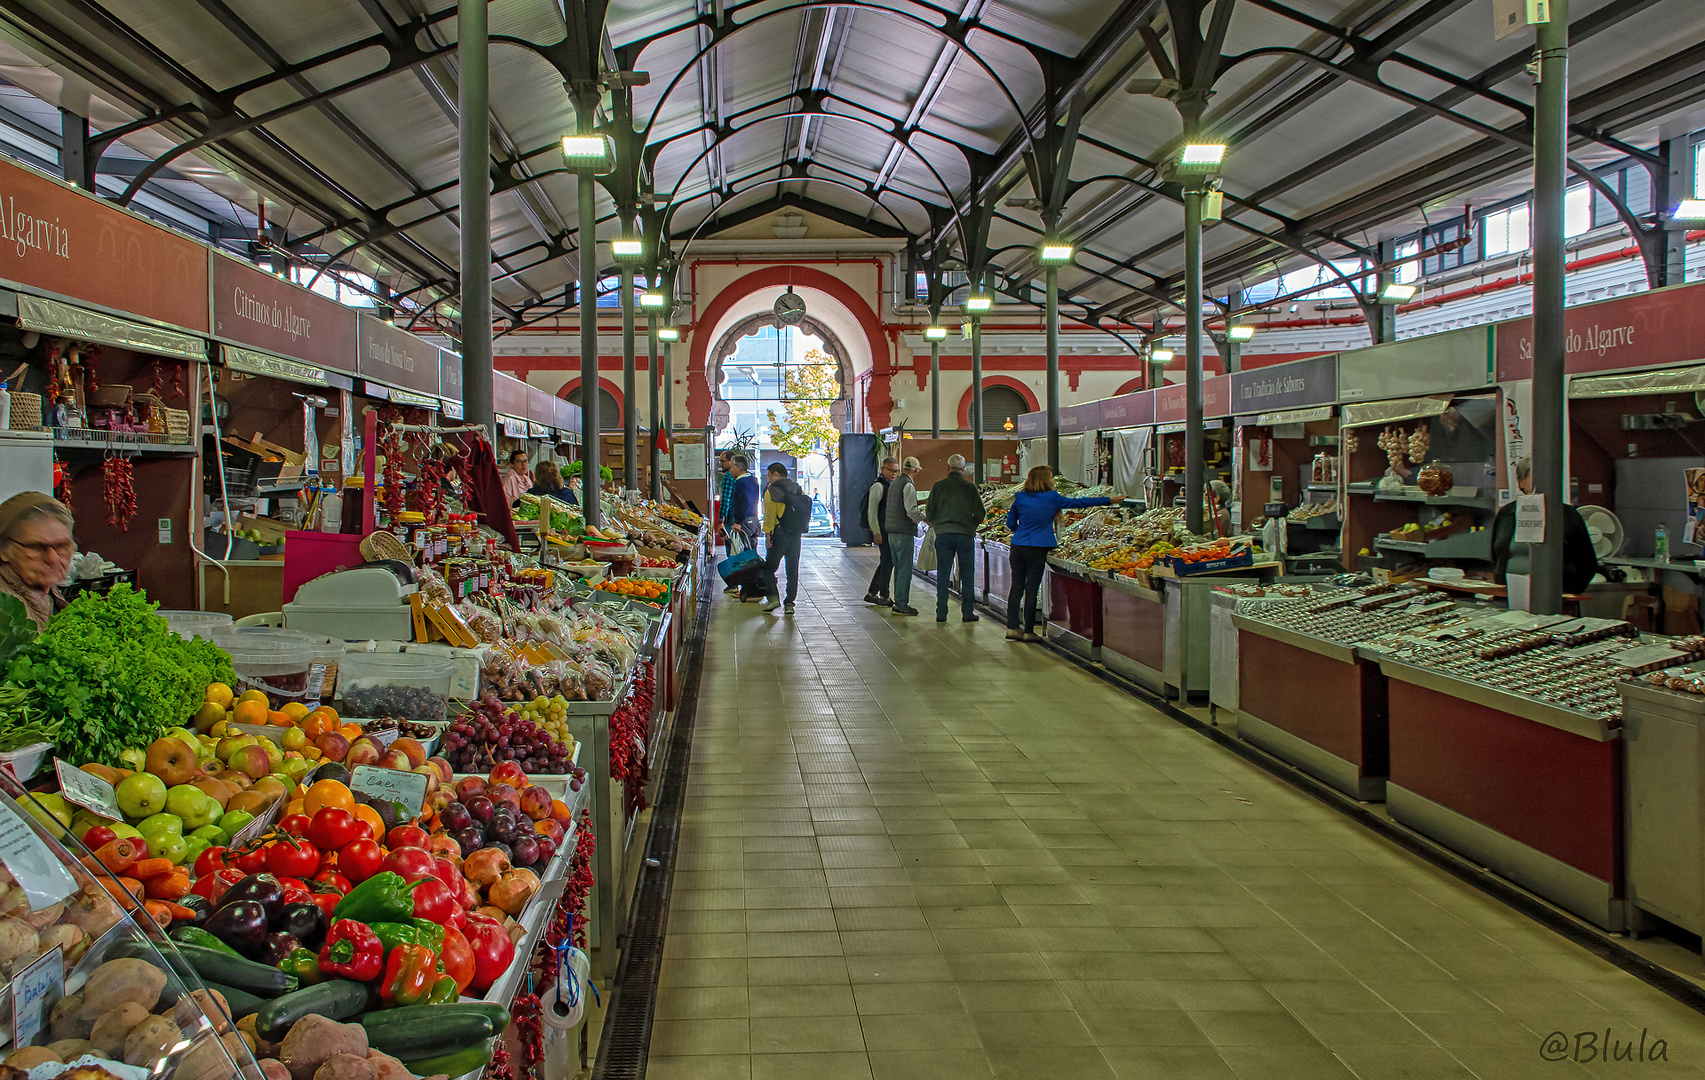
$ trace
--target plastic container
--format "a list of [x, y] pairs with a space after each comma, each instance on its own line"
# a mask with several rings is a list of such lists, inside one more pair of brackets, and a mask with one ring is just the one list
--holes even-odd
[[304, 635], [309, 639], [313, 652], [309, 675], [307, 704], [314, 704], [331, 701], [334, 697], [341, 663], [347, 646], [343, 640], [313, 635]]
[[239, 695], [246, 689], [259, 689], [267, 694], [271, 708], [275, 710], [292, 701], [306, 704], [318, 698], [318, 688], [310, 689], [310, 673], [315, 655], [315, 639], [295, 631], [270, 628], [233, 628], [214, 637], [214, 643], [230, 655], [240, 685], [233, 687]]
[[339, 692], [344, 704], [343, 713], [352, 716], [420, 721], [440, 721], [446, 719], [448, 698], [454, 670], [452, 659], [414, 653], [389, 654], [371, 653], [349, 653], [342, 658], [339, 675]]
[[174, 634], [186, 640], [196, 637], [212, 640], [217, 634], [230, 630], [233, 625], [233, 617], [226, 613], [185, 610], [158, 610], [157, 614], [166, 619], [169, 627]]

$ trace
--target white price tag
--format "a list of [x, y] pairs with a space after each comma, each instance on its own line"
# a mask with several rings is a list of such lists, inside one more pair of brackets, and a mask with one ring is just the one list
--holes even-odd
[[1542, 543], [1545, 535], [1545, 508], [1543, 495], [1518, 495], [1516, 499], [1514, 543]]
[[65, 899], [77, 891], [76, 881], [54, 853], [23, 818], [23, 811], [7, 799], [4, 813], [0, 813], [0, 861], [25, 891], [30, 911], [39, 911]]
[[13, 1048], [30, 1046], [46, 1025], [49, 1009], [63, 997], [65, 972], [61, 947], [56, 946], [41, 956], [12, 981], [12, 1006]]
[[409, 809], [411, 814], [418, 814], [423, 806], [429, 780], [424, 774], [369, 766], [358, 766], [353, 770], [350, 785], [352, 790], [400, 803]]
[[116, 803], [116, 796], [114, 787], [102, 779], [75, 767], [60, 759], [55, 759], [55, 768], [61, 788], [61, 793], [65, 799], [110, 820], [121, 821], [124, 815]]

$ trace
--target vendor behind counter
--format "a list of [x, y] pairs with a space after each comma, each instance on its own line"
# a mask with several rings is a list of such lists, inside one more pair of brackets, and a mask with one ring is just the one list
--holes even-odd
[[73, 538], [73, 518], [68, 508], [50, 496], [39, 492], [23, 492], [0, 503], [0, 594], [17, 597], [39, 629], [44, 628], [51, 617], [65, 603], [56, 588], [66, 577], [75, 546]]
[[[1581, 593], [1600, 570], [1591, 536], [1579, 511], [1564, 503], [1562, 510], [1564, 535], [1563, 568], [1563, 592]], [[1529, 575], [1530, 544], [1514, 542], [1516, 502], [1512, 500], [1498, 511], [1492, 525], [1491, 550], [1494, 580], [1501, 584], [1506, 583], [1508, 574]], [[1523, 495], [1532, 493], [1532, 459], [1530, 455], [1519, 460], [1515, 467], [1518, 491]]]

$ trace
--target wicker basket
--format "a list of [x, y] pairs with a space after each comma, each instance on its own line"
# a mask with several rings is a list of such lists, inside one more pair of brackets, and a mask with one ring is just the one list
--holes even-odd
[[394, 560], [405, 562], [413, 562], [413, 553], [403, 542], [391, 532], [381, 529], [370, 534], [361, 541], [359, 549], [363, 557], [369, 561]]
[[92, 408], [121, 409], [131, 402], [133, 387], [128, 384], [104, 384], [95, 390], [89, 403]]
[[9, 426], [10, 430], [30, 431], [39, 430], [42, 426], [41, 396], [36, 394], [15, 391], [10, 393], [10, 411]]

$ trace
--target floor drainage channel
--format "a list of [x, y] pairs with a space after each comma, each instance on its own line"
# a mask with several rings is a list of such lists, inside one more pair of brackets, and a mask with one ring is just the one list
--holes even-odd
[[703, 644], [711, 606], [708, 598], [699, 602], [695, 628], [684, 664], [688, 672], [677, 707], [649, 829], [644, 860], [629, 915], [629, 935], [616, 972], [592, 1074], [593, 1080], [643, 1080], [646, 1070], [689, 765], [703, 658]]

